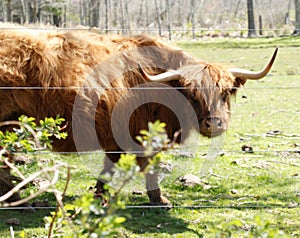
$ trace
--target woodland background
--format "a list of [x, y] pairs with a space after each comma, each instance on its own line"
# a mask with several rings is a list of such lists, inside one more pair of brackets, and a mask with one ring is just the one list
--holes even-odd
[[215, 1], [207, 0], [0, 0], [0, 22], [12, 22], [22, 24], [35, 24], [52, 25], [57, 27], [68, 28], [77, 27], [96, 28], [106, 33], [110, 32], [127, 34], [131, 33], [134, 34], [144, 32], [168, 36], [169, 38], [187, 36], [195, 38], [201, 36], [239, 36], [237, 37], [264, 35], [268, 36], [292, 34], [300, 34], [300, 0], [213, 0]]

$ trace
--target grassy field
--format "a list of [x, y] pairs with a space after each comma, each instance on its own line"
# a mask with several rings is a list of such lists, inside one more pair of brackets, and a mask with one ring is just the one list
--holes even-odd
[[[267, 77], [257, 82], [248, 82], [232, 101], [232, 119], [230, 127], [224, 138], [223, 152], [218, 158], [211, 171], [210, 176], [203, 178], [204, 184], [191, 188], [184, 187], [176, 181], [178, 177], [188, 173], [198, 175], [201, 169], [211, 142], [204, 138], [199, 138], [199, 146], [192, 156], [187, 156], [168, 154], [163, 155], [165, 161], [170, 161], [174, 167], [172, 172], [166, 175], [160, 186], [165, 194], [172, 202], [175, 207], [169, 210], [160, 209], [132, 208], [125, 209], [122, 213], [128, 218], [119, 231], [121, 237], [250, 237], [268, 237], [263, 235], [268, 233], [272, 237], [300, 237], [300, 119], [300, 59], [300, 37], [285, 37], [283, 38], [249, 39], [213, 39], [194, 42], [181, 42], [175, 43], [200, 59], [256, 70], [261, 69], [271, 56], [275, 48], [279, 46], [279, 53], [271, 74]], [[67, 196], [68, 201], [87, 191], [88, 187], [94, 182], [100, 168], [94, 165], [99, 156], [92, 154], [81, 158], [66, 156], [57, 158], [68, 162], [76, 167], [72, 172], [72, 177]], [[34, 213], [19, 211], [6, 211], [0, 210], [0, 237], [9, 236], [9, 225], [4, 223], [7, 219], [16, 217], [20, 219], [20, 226], [14, 226], [15, 231], [25, 230], [27, 237], [40, 237], [46, 234], [44, 227], [43, 217], [49, 214], [50, 210], [38, 210]], [[137, 205], [147, 202], [147, 197], [145, 193], [141, 195], [132, 195], [132, 189], [143, 190], [142, 176], [127, 186], [123, 193], [128, 205]], [[53, 204], [54, 199], [51, 194], [44, 194], [38, 199], [47, 200]], [[241, 150], [245, 144], [253, 149], [253, 153], [246, 153]], [[63, 187], [63, 181], [57, 185]]]

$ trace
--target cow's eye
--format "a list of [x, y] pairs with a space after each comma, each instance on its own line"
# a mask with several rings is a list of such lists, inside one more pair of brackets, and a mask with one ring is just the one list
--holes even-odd
[[195, 90], [191, 92], [191, 97], [192, 99], [197, 101], [198, 100], [197, 97], [196, 92], [198, 91]]
[[227, 101], [230, 94], [228, 93], [230, 92], [225, 91], [227, 92], [223, 93], [222, 98], [223, 102], [226, 102]]

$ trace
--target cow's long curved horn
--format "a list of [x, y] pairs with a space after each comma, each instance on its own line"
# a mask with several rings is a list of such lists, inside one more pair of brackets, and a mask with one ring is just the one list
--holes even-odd
[[265, 67], [264, 69], [258, 72], [255, 72], [247, 70], [235, 68], [230, 68], [229, 70], [236, 78], [240, 78], [253, 80], [257, 80], [262, 78], [266, 76], [270, 70], [275, 60], [278, 50], [278, 48], [275, 50], [272, 57], [269, 62]]
[[140, 64], [139, 63], [139, 68], [144, 78], [145, 78], [150, 81], [157, 82], [167, 82], [173, 80], [179, 80], [181, 78], [181, 74], [179, 70], [175, 70], [169, 71], [156, 75], [150, 75], [146, 73]]

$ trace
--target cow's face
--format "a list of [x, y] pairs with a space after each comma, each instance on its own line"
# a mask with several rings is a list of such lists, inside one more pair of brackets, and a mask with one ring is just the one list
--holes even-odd
[[199, 129], [199, 132], [203, 135], [209, 137], [214, 137], [219, 135], [228, 129], [230, 118], [230, 96], [236, 92], [235, 85], [235, 78], [227, 71], [223, 67], [216, 65], [210, 65], [207, 64], [203, 65], [198, 65], [190, 66], [186, 69], [184, 69], [184, 77], [179, 81], [183, 88], [183, 93], [190, 102], [193, 107], [197, 117]]
[[213, 137], [217, 136], [221, 134], [228, 129], [230, 118], [230, 94], [231, 96], [230, 90], [224, 92], [220, 92], [219, 87], [212, 87], [214, 88], [207, 89], [203, 92], [199, 93], [197, 89], [197, 91], [189, 95], [190, 97], [189, 99], [196, 113], [199, 125], [199, 129], [201, 134], [208, 137]]
[[276, 49], [271, 59], [265, 68], [258, 72], [252, 72], [252, 71], [235, 68], [230, 68], [230, 69], [218, 64], [211, 64], [203, 62], [197, 62], [187, 65], [185, 65], [176, 70], [171, 70], [161, 74], [152, 76], [147, 74], [140, 65], [142, 75], [150, 81], [165, 83], [167, 82], [173, 86], [178, 86], [179, 88], [192, 105], [196, 114], [199, 126], [200, 133], [205, 136], [210, 137], [218, 136], [228, 129], [228, 126], [230, 118], [230, 96], [235, 94], [238, 87], [244, 84], [249, 79], [255, 80], [260, 79], [267, 75], [272, 66], [277, 54], [277, 49]]

